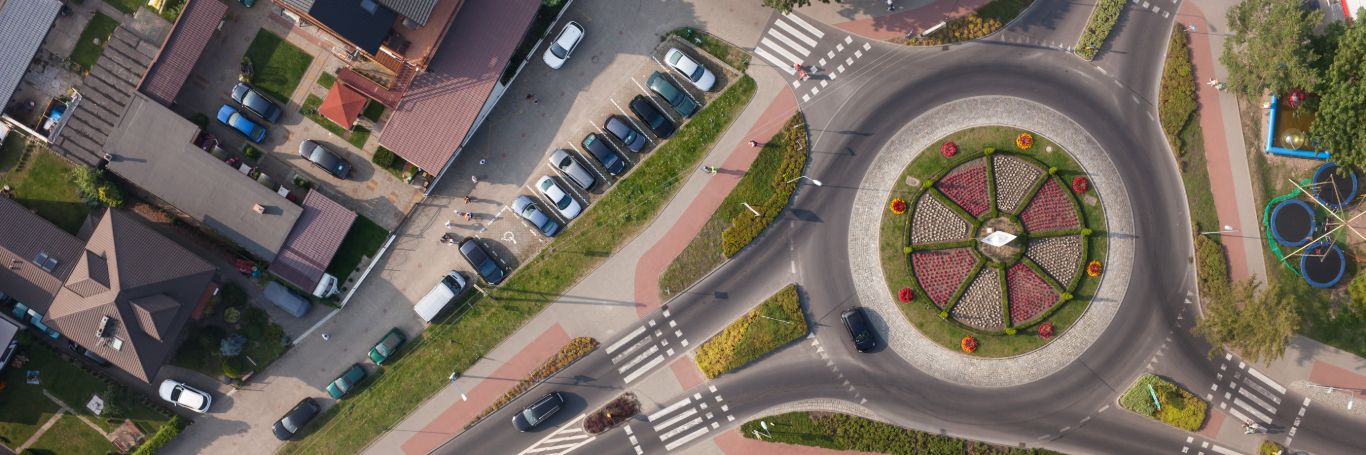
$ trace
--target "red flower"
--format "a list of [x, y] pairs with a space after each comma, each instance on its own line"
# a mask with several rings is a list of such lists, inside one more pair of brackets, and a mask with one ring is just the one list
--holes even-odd
[[953, 141], [949, 141], [942, 144], [940, 150], [941, 155], [947, 158], [953, 156], [957, 153], [958, 149], [956, 145]]
[[1034, 138], [1031, 133], [1025, 132], [1021, 132], [1017, 137], [1015, 143], [1017, 147], [1021, 150], [1026, 150], [1032, 147], [1034, 143]]
[[911, 288], [907, 287], [901, 289], [898, 293], [898, 297], [901, 302], [906, 303], [911, 302], [914, 298], [914, 293]]
[[907, 211], [908, 205], [903, 199], [899, 198], [894, 198], [890, 204], [890, 210], [895, 214], [903, 214]]
[[1072, 183], [1072, 187], [1075, 193], [1085, 193], [1089, 188], [1090, 184], [1088, 179], [1083, 176], [1078, 176], [1073, 179]]
[[978, 341], [974, 337], [970, 336], [966, 336], [960, 341], [960, 346], [963, 351], [967, 353], [972, 353], [977, 349], [978, 345]]
[[1099, 276], [1102, 272], [1103, 268], [1101, 264], [1098, 260], [1092, 260], [1087, 266], [1087, 272], [1088, 276], [1094, 277]]
[[1051, 338], [1054, 334], [1054, 325], [1050, 322], [1046, 322], [1039, 326], [1038, 331], [1039, 336], [1046, 339]]

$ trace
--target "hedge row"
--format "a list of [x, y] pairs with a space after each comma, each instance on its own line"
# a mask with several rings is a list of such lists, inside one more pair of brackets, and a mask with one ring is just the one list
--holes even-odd
[[748, 210], [740, 212], [732, 219], [731, 224], [722, 234], [722, 251], [725, 257], [732, 257], [756, 238], [777, 216], [787, 205], [798, 182], [794, 180], [800, 177], [807, 161], [808, 131], [803, 115], [795, 115], [782, 130], [783, 157], [778, 171], [773, 177], [772, 185], [775, 190], [768, 200], [763, 201], [753, 208], [760, 213], [756, 216]]
[[807, 335], [809, 328], [800, 303], [796, 284], [790, 284], [729, 325], [724, 330], [698, 347], [695, 360], [702, 372], [710, 379], [742, 366], [765, 355], [771, 351]]
[[1198, 106], [1194, 72], [1191, 60], [1188, 35], [1184, 27], [1178, 26], [1174, 28], [1169, 42], [1161, 85], [1159, 106], [1160, 122], [1174, 151], [1178, 156], [1178, 162], [1185, 147], [1180, 140], [1180, 133], [1190, 121]]
[[1093, 60], [1108, 37], [1116, 23], [1126, 3], [1124, 0], [1099, 0], [1075, 49], [1077, 55], [1087, 60]]
[[[1144, 374], [1120, 398], [1121, 406], [1136, 413], [1151, 417], [1174, 427], [1193, 432], [1198, 430], [1203, 426], [1209, 404], [1184, 388], [1156, 375]], [[1161, 411], [1156, 408], [1152, 400], [1154, 391], [1161, 405]], [[1149, 390], [1151, 385], [1153, 393]]]
[[586, 355], [599, 346], [599, 342], [595, 339], [590, 337], [579, 337], [570, 341], [557, 353], [506, 392], [487, 408], [474, 417], [464, 428], [468, 429], [478, 423], [485, 417], [495, 412], [518, 397], [523, 393]]
[[144, 441], [133, 453], [133, 455], [151, 455], [156, 453], [162, 449], [180, 433], [189, 424], [178, 416], [174, 416], [164, 424], [149, 438]]
[[[746, 422], [741, 428], [743, 436], [753, 439], [757, 436], [774, 442], [812, 446], [838, 450], [914, 455], [930, 454], [944, 455], [1060, 455], [1048, 450], [999, 446], [942, 435], [911, 430], [864, 418], [842, 414], [835, 414], [816, 416], [806, 412], [794, 412]], [[760, 424], [761, 420], [768, 423], [768, 430], [763, 429]]]

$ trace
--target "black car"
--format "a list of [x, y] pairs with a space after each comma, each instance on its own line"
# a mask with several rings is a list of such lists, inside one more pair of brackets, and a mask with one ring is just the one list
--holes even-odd
[[620, 141], [626, 148], [632, 152], [640, 152], [646, 144], [645, 136], [631, 125], [624, 117], [616, 115], [609, 116], [604, 125], [604, 130]]
[[871, 324], [863, 308], [861, 307], [855, 307], [840, 314], [845, 326], [851, 335], [856, 349], [860, 352], [869, 352], [877, 347], [877, 341], [873, 332]]
[[275, 123], [279, 118], [282, 112], [278, 104], [272, 101], [255, 89], [244, 83], [239, 83], [232, 89], [231, 94], [232, 99], [260, 118], [270, 123]]
[[561, 393], [557, 392], [553, 392], [537, 400], [532, 404], [523, 410], [514, 415], [512, 422], [515, 428], [520, 432], [526, 432], [535, 428], [560, 411], [563, 406], [565, 401]]
[[495, 285], [501, 282], [505, 278], [505, 273], [493, 258], [478, 244], [474, 238], [467, 238], [459, 244], [459, 249], [460, 253], [485, 281], [491, 284]]
[[620, 175], [624, 170], [627, 162], [615, 152], [611, 148], [603, 137], [595, 133], [589, 133], [580, 144], [588, 151], [588, 154], [597, 160], [609, 174], [616, 176]]
[[643, 95], [638, 95], [629, 102], [629, 108], [635, 115], [639, 119], [653, 132], [655, 136], [662, 139], [670, 137], [675, 131], [676, 128], [673, 122]]
[[314, 165], [319, 168], [338, 178], [344, 179], [351, 175], [352, 169], [351, 165], [338, 154], [319, 143], [310, 139], [302, 142], [299, 147], [300, 156]]
[[280, 441], [288, 440], [298, 433], [301, 429], [319, 413], [320, 408], [316, 402], [310, 397], [302, 400], [273, 425], [273, 433]]

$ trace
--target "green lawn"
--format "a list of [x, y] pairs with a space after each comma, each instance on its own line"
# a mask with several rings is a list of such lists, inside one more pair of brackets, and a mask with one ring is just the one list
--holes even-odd
[[[1144, 374], [1119, 398], [1121, 406], [1136, 413], [1151, 417], [1171, 426], [1192, 432], [1200, 430], [1207, 416], [1208, 403], [1182, 387], [1156, 375]], [[1152, 396], [1154, 391], [1161, 405], [1160, 411], [1153, 405]], [[1148, 390], [1151, 385], [1152, 391]]]
[[126, 13], [134, 13], [138, 8], [147, 3], [147, 0], [104, 0], [104, 1], [117, 9]]
[[[928, 338], [947, 349], [958, 351], [963, 337], [969, 335], [976, 337], [980, 345], [972, 355], [983, 357], [1005, 357], [1021, 354], [1039, 348], [1049, 341], [1038, 336], [1034, 328], [1044, 322], [1052, 322], [1055, 333], [1060, 334], [1072, 326], [1083, 313], [1099, 286], [1101, 279], [1089, 277], [1079, 271], [1080, 281], [1072, 292], [1074, 300], [1054, 307], [1051, 314], [1017, 329], [1018, 333], [1012, 335], [980, 331], [955, 322], [945, 320], [939, 316], [939, 309], [918, 291], [916, 300], [898, 306], [911, 323]], [[1005, 127], [989, 126], [960, 131], [933, 143], [913, 160], [898, 180], [903, 182], [907, 176], [935, 176], [975, 157], [985, 146], [993, 146], [1002, 152], [1014, 149], [1014, 139], [1019, 130]], [[910, 216], [886, 216], [880, 228], [880, 246], [883, 268], [893, 299], [898, 290], [905, 287], [918, 288], [911, 276], [908, 256], [902, 252], [908, 235]], [[1035, 133], [1035, 144], [1023, 155], [1058, 169], [1058, 175], [1070, 193], [1071, 178], [1083, 174], [1080, 167], [1063, 149], [1042, 136]], [[1104, 212], [1098, 205], [1081, 202], [1083, 221], [1094, 233], [1087, 240], [1087, 260], [1097, 259], [1104, 263], [1107, 244]], [[898, 184], [887, 198], [898, 197], [912, 203], [918, 189]], [[945, 158], [939, 152], [940, 143], [952, 139], [961, 151], [953, 158]], [[1045, 151], [1051, 146], [1053, 151]]]
[[670, 34], [689, 42], [735, 69], [743, 73], [747, 70], [751, 58], [750, 54], [704, 31], [689, 27], [681, 27], [671, 31]]
[[[801, 164], [805, 162], [807, 152], [805, 147], [807, 128], [799, 113], [789, 121], [788, 127], [768, 141], [735, 187], [686, 247], [670, 264], [659, 277], [659, 294], [662, 300], [685, 289], [721, 264], [726, 257], [723, 251], [723, 233], [732, 226], [732, 221], [738, 216], [752, 215], [742, 204], [747, 202], [759, 207], [764, 201], [770, 201], [779, 192], [780, 205], [760, 209], [772, 219], [786, 206], [795, 185], [785, 183], [793, 169], [784, 163], [796, 164], [795, 171], [800, 174]], [[781, 170], [787, 170], [782, 178], [778, 178]]]
[[369, 129], [362, 126], [356, 126], [348, 133], [347, 142], [356, 147], [363, 149], [365, 144], [372, 133]]
[[391, 364], [386, 365], [363, 394], [342, 401], [305, 429], [306, 437], [283, 446], [281, 453], [333, 454], [358, 452], [448, 383], [448, 373], [467, 369], [569, 287], [593, 270], [647, 224], [680, 187], [683, 178], [696, 171], [700, 160], [754, 95], [755, 83], [746, 76], [735, 83], [679, 130], [675, 137], [654, 152], [580, 217], [575, 228], [562, 233], [548, 248], [522, 266], [486, 299], [473, 292], [470, 308], [458, 318], [434, 324], [412, 341], [407, 353]]
[[77, 43], [70, 56], [71, 60], [81, 66], [84, 70], [88, 70], [94, 66], [99, 58], [105, 44], [112, 33], [119, 25], [118, 21], [97, 11], [80, 35]]
[[[0, 185], [9, 185], [14, 189], [16, 201], [73, 235], [77, 233], [90, 210], [89, 206], [83, 201], [71, 180], [72, 165], [44, 147], [39, 147], [31, 151], [22, 170], [0, 173]], [[9, 138], [20, 138], [12, 140], [22, 140], [19, 134], [12, 134]]]
[[342, 138], [347, 138], [349, 133], [346, 128], [335, 123], [320, 114], [318, 109], [322, 102], [322, 99], [315, 95], [308, 95], [305, 101], [300, 107], [300, 113], [309, 119], [335, 135]]
[[716, 335], [698, 347], [695, 360], [699, 368], [709, 379], [741, 367], [807, 334], [809, 328], [801, 306], [797, 286], [792, 283], [761, 303], [754, 309], [741, 316]]
[[104, 455], [114, 451], [114, 447], [104, 436], [76, 417], [68, 414], [63, 416], [27, 449], [36, 454]]
[[363, 117], [372, 121], [378, 122], [381, 116], [382, 116], [386, 109], [384, 105], [373, 101], [369, 101], [361, 114]]
[[15, 133], [7, 136], [2, 144], [0, 144], [0, 175], [10, 171], [21, 162], [24, 156], [28, 141], [26, 137], [22, 134]]
[[255, 72], [253, 83], [255, 87], [279, 100], [288, 101], [311, 64], [314, 58], [301, 49], [285, 41], [280, 37], [263, 29], [256, 34], [245, 55], [252, 63]]
[[[765, 441], [819, 447], [826, 449], [909, 455], [1061, 455], [1050, 450], [999, 446], [903, 428], [855, 416], [840, 414], [814, 414], [806, 412], [792, 412], [745, 422], [740, 429], [745, 438], [756, 439], [756, 433], [762, 434]], [[762, 428], [760, 422], [766, 422], [768, 430]]]
[[[185, 4], [186, 0], [166, 0], [165, 5], [162, 10], [158, 13], [160, 16], [168, 21], [173, 23], [177, 20], [179, 15]], [[145, 4], [147, 2], [141, 2]]]
[[326, 89], [330, 89], [333, 85], [335, 83], [336, 77], [333, 73], [327, 72], [321, 72], [316, 82], [318, 85]]
[[358, 215], [328, 267], [326, 271], [344, 281], [360, 263], [364, 256], [374, 256], [375, 252], [381, 247], [390, 234], [387, 230], [365, 217]]
[[[404, 170], [408, 164], [403, 158], [398, 156], [383, 146], [378, 146], [372, 157], [372, 161], [388, 172], [396, 178], [402, 179]], [[383, 162], [378, 158], [386, 155], [392, 158], [386, 162]]]
[[49, 419], [58, 411], [59, 407], [40, 392], [42, 385], [29, 385], [25, 383], [25, 368], [7, 368], [4, 375], [6, 387], [0, 391], [0, 443], [10, 447], [16, 447], [22, 444], [30, 437]]

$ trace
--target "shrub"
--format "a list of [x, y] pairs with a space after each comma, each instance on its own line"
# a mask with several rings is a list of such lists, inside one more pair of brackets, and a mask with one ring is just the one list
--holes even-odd
[[1098, 0], [1093, 13], [1089, 20], [1077, 45], [1075, 53], [1087, 60], [1092, 60], [1108, 37], [1122, 12], [1126, 2], [1122, 0]]
[[1358, 273], [1349, 283], [1347, 290], [1351, 298], [1351, 304], [1355, 311], [1359, 313], [1366, 313], [1366, 273]]
[[257, 148], [251, 145], [247, 145], [243, 147], [243, 152], [246, 157], [253, 160], [258, 160], [263, 156], [263, 152]]
[[116, 208], [121, 207], [124, 203], [124, 195], [120, 188], [111, 181], [106, 180], [101, 182], [97, 190], [95, 199], [101, 204], [107, 207]]
[[224, 317], [224, 321], [229, 324], [234, 324], [238, 323], [240, 319], [241, 313], [240, 309], [237, 307], [230, 307], [225, 310]]
[[160, 451], [184, 429], [187, 424], [187, 422], [178, 416], [173, 416], [170, 420], [163, 424], [151, 437], [146, 439], [132, 454], [135, 455], [151, 455]]
[[86, 166], [81, 166], [73, 169], [71, 174], [73, 184], [84, 199], [93, 203], [116, 208], [122, 206], [124, 202], [122, 191], [112, 182], [106, 179], [102, 170]]
[[584, 430], [591, 434], [599, 434], [636, 415], [640, 410], [640, 403], [633, 393], [628, 392], [609, 402], [601, 408], [586, 417], [583, 424]]
[[557, 353], [506, 392], [467, 423], [463, 428], [467, 429], [478, 423], [485, 417], [501, 408], [537, 384], [553, 375], [591, 352], [598, 347], [599, 343], [596, 339], [589, 337], [578, 337], [570, 341]]
[[1198, 106], [1195, 75], [1191, 60], [1188, 34], [1182, 26], [1176, 26], [1173, 30], [1168, 47], [1161, 84], [1159, 100], [1159, 115], [1162, 128], [1179, 160], [1185, 145], [1180, 143], [1180, 133], [1191, 120]]
[[808, 333], [808, 325], [800, 305], [796, 284], [787, 286], [727, 326], [719, 333], [698, 347], [695, 360], [699, 368], [709, 379], [741, 367], [784, 345], [801, 338]]
[[104, 415], [115, 418], [127, 417], [128, 410], [132, 407], [132, 397], [126, 389], [119, 385], [110, 382], [107, 387], [105, 392], [101, 398], [104, 400]]
[[[247, 340], [243, 335], [234, 333], [223, 339], [220, 343], [220, 353], [223, 357], [228, 358], [239, 356], [242, 352], [246, 344]], [[230, 311], [235, 310], [236, 308], [227, 310]], [[225, 367], [228, 362], [225, 361]]]
[[379, 147], [372, 156], [372, 163], [383, 168], [388, 168], [392, 166], [397, 156], [391, 151], [383, 147]]
[[1280, 455], [1285, 454], [1285, 447], [1275, 442], [1269, 440], [1265, 440], [1259, 445], [1258, 455]]
[[1007, 335], [1014, 335], [1017, 333], [1016, 329], [1011, 327], [1007, 327], [1002, 331]]
[[[1174, 427], [1193, 432], [1199, 430], [1205, 419], [1208, 403], [1181, 387], [1163, 378], [1150, 374], [1144, 374], [1120, 398], [1121, 406], [1134, 412], [1154, 418]], [[1152, 395], [1149, 390], [1150, 385], [1162, 404], [1160, 411], [1152, 402]]]
[[1217, 299], [1229, 295], [1231, 290], [1226, 259], [1221, 245], [1207, 236], [1197, 235], [1195, 239], [1199, 288], [1203, 298], [1210, 299]]
[[240, 378], [244, 375], [243, 368], [243, 359], [239, 356], [234, 356], [230, 357], [224, 357], [222, 360], [222, 364], [223, 374], [228, 377], [234, 379]]
[[991, 34], [1000, 29], [1003, 25], [1001, 20], [994, 18], [985, 18], [973, 13], [948, 22], [944, 28], [928, 36], [916, 36], [906, 39], [906, 44], [931, 46], [947, 44], [980, 38]]
[[772, 183], [774, 190], [769, 199], [760, 203], [755, 209], [759, 212], [758, 216], [747, 210], [738, 213], [731, 221], [731, 225], [722, 232], [722, 254], [727, 257], [732, 257], [759, 236], [786, 206], [796, 187], [795, 179], [799, 177], [807, 159], [807, 129], [804, 117], [796, 114], [783, 130], [784, 157], [773, 177]]

